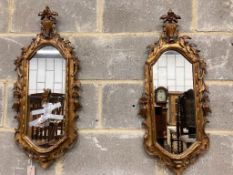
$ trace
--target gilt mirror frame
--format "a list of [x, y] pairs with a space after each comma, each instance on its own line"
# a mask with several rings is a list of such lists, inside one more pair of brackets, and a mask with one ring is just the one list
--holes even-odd
[[[79, 94], [80, 83], [77, 78], [77, 76], [79, 61], [74, 55], [73, 47], [71, 45], [70, 41], [63, 39], [56, 31], [56, 21], [55, 16], [58, 16], [57, 12], [51, 11], [49, 7], [45, 7], [47, 8], [38, 14], [41, 18], [41, 32], [34, 38], [29, 46], [22, 48], [21, 56], [15, 60], [15, 70], [17, 73], [17, 80], [14, 86], [13, 93], [14, 99], [14, 103], [12, 107], [17, 113], [16, 118], [18, 121], [18, 126], [15, 132], [15, 139], [22, 149], [23, 148], [28, 156], [32, 159], [40, 163], [43, 168], [47, 168], [53, 161], [63, 155], [65, 151], [69, 149], [77, 139], [77, 131], [76, 127], [77, 111], [79, 104], [78, 98]], [[65, 110], [66, 119], [65, 122], [65, 134], [62, 139], [61, 139], [52, 146], [48, 148], [39, 147], [33, 143], [27, 135], [27, 118], [29, 107], [28, 101], [29, 71], [29, 62], [39, 49], [40, 49], [46, 46], [51, 46], [57, 49], [66, 61], [65, 93], [65, 103], [66, 101]]]
[[[149, 46], [149, 54], [144, 67], [144, 92], [139, 102], [140, 106], [140, 114], [144, 119], [143, 125], [145, 128], [144, 143], [144, 147], [147, 153], [150, 155], [159, 157], [161, 161], [175, 172], [175, 174], [181, 174], [185, 168], [197, 158], [199, 154], [208, 149], [209, 145], [209, 139], [205, 131], [205, 125], [207, 121], [206, 117], [209, 112], [211, 112], [209, 105], [208, 88], [204, 81], [206, 74], [206, 64], [199, 54], [200, 51], [196, 49], [195, 45], [189, 42], [191, 38], [188, 36], [179, 36], [178, 27], [178, 19], [182, 19], [180, 17], [170, 10], [169, 10], [167, 14], [160, 17], [163, 21], [163, 31], [159, 40], [159, 41], [154, 44]], [[187, 150], [180, 154], [173, 154], [169, 152], [159, 145], [156, 141], [156, 135], [155, 133], [156, 129], [154, 115], [154, 110], [153, 106], [155, 102], [154, 102], [153, 79], [153, 66], [163, 53], [169, 50], [176, 51], [185, 57], [193, 66], [193, 75], [195, 99], [195, 112], [196, 128], [196, 142], [190, 146]]]

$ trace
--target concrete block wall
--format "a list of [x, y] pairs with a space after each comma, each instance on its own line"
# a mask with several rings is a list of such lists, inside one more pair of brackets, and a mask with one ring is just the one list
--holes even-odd
[[171, 175], [172, 173], [158, 161], [148, 156], [145, 152], [142, 144], [144, 131], [141, 126], [141, 118], [137, 115], [138, 109], [138, 101], [143, 91], [143, 67], [147, 56], [146, 47], [158, 39], [161, 31], [161, 22], [158, 18], [167, 12], [169, 8], [181, 16], [180, 25], [181, 34], [186, 34], [192, 36], [193, 40], [198, 46], [208, 65], [207, 83], [210, 87], [210, 99], [213, 112], [209, 117], [210, 122], [206, 128], [211, 140], [209, 151], [201, 157], [185, 171], [183, 175], [231, 175], [233, 171], [233, 60], [233, 0], [163, 0], [64, 0], [0, 0], [0, 175], [25, 175], [28, 158], [14, 143], [14, 129], [17, 125], [12, 108], [12, 89], [16, 76], [13, 62], [20, 53], [22, 47], [29, 44], [31, 40], [40, 30], [40, 18], [36, 15], [47, 5], [59, 13], [57, 26], [61, 35], [71, 41], [81, 62], [81, 68], [79, 75], [82, 84], [81, 101], [83, 107], [80, 111], [80, 118], [77, 123], [79, 130], [79, 142], [63, 157], [54, 163], [49, 169], [45, 170], [36, 165], [36, 175], [147, 175]]

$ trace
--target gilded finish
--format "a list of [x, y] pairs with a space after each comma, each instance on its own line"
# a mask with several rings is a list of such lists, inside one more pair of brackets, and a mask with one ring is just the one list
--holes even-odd
[[[15, 132], [15, 137], [16, 141], [25, 151], [29, 157], [39, 162], [42, 167], [46, 168], [55, 160], [59, 157], [74, 144], [77, 139], [77, 135], [76, 122], [77, 116], [76, 112], [79, 106], [79, 100], [78, 102], [80, 84], [77, 78], [78, 67], [79, 63], [78, 59], [74, 55], [73, 48], [68, 40], [64, 40], [55, 30], [56, 19], [53, 17], [58, 15], [50, 10], [47, 6], [43, 12], [39, 13], [39, 16], [41, 16], [41, 33], [37, 34], [36, 38], [33, 38], [31, 43], [29, 46], [22, 48], [22, 52], [20, 57], [15, 60], [16, 70], [18, 78], [14, 86], [14, 90], [13, 94], [14, 98], [14, 103], [12, 107], [17, 113], [18, 127]], [[31, 141], [26, 132], [26, 128], [28, 124], [27, 117], [29, 109], [28, 104], [28, 92], [29, 62], [36, 52], [44, 46], [52, 46], [59, 50], [61, 54], [66, 61], [66, 95], [65, 99], [66, 103], [65, 110], [65, 114], [66, 118], [65, 123], [65, 136], [61, 139], [54, 145], [48, 148], [42, 148], [37, 146]]]
[[[145, 90], [143, 96], [139, 99], [140, 108], [140, 112], [139, 112], [144, 119], [143, 125], [145, 126], [146, 131], [144, 137], [144, 146], [148, 154], [154, 156], [158, 156], [164, 164], [168, 165], [176, 174], [181, 174], [186, 167], [191, 163], [193, 163], [200, 153], [208, 149], [209, 145], [209, 139], [205, 132], [205, 125], [207, 122], [206, 115], [207, 117], [208, 112], [211, 112], [209, 105], [208, 88], [204, 81], [206, 74], [206, 64], [204, 60], [200, 57], [199, 52], [193, 44], [188, 41], [191, 39], [189, 36], [178, 36], [178, 30], [177, 19], [181, 18], [177, 15], [176, 15], [170, 10], [167, 15], [164, 15], [160, 18], [164, 20], [163, 31], [162, 35], [158, 42], [150, 46], [149, 56], [148, 57], [144, 67], [145, 79], [144, 86]], [[153, 76], [153, 71], [152, 67], [162, 54], [168, 50], [174, 50], [178, 52], [184, 56], [193, 66], [193, 71], [194, 83], [196, 118], [197, 135], [196, 142], [190, 146], [187, 150], [180, 154], [173, 154], [167, 151], [159, 145], [156, 141], [156, 137], [155, 133], [156, 128], [154, 122], [154, 107]]]

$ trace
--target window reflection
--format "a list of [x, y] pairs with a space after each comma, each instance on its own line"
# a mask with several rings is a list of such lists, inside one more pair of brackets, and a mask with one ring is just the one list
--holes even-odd
[[44, 88], [48, 88], [52, 90], [53, 92], [58, 93], [64, 93], [65, 91], [65, 67], [66, 62], [63, 58], [62, 56], [57, 49], [51, 46], [47, 46], [37, 51], [37, 52], [34, 56], [30, 61], [29, 68], [29, 94], [38, 93], [42, 93]]

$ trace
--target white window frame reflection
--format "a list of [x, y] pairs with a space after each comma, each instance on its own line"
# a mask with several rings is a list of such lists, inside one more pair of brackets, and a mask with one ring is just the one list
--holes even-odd
[[170, 91], [185, 91], [191, 89], [193, 89], [193, 70], [192, 65], [184, 56], [179, 53], [175, 51], [165, 51], [167, 52], [163, 53], [153, 67], [153, 78], [154, 86], [158, 87], [162, 86], [166, 88]]
[[29, 95], [31, 94], [38, 93], [42, 93], [44, 88], [49, 89], [54, 93], [65, 93], [65, 84], [66, 64], [66, 60], [65, 60], [57, 49], [51, 46], [46, 46], [37, 51], [37, 52], [30, 61], [29, 66]]

